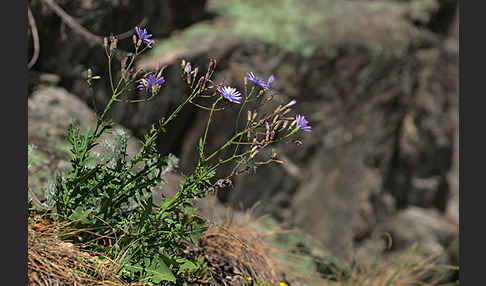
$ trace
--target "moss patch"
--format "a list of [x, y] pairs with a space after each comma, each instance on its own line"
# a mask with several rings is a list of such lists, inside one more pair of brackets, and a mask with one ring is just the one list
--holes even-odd
[[375, 56], [384, 53], [400, 54], [406, 52], [412, 42], [428, 41], [429, 37], [426, 33], [417, 29], [407, 18], [412, 8], [410, 3], [394, 2], [364, 2], [329, 0], [270, 0], [266, 1], [256, 0], [237, 1], [233, 0], [214, 0], [209, 2], [208, 10], [216, 15], [215, 19], [211, 21], [200, 22], [187, 28], [180, 33], [160, 42], [148, 56], [152, 58], [176, 58], [197, 52], [202, 49], [211, 50], [212, 45], [227, 39], [237, 38], [255, 39], [278, 46], [283, 50], [298, 53], [306, 58], [313, 56], [317, 51], [332, 56], [336, 54], [339, 47], [351, 44], [365, 47]]

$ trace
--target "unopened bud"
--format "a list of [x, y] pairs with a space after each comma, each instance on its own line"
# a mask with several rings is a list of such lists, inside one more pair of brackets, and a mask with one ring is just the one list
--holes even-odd
[[268, 122], [265, 122], [266, 131], [266, 135], [265, 142], [268, 142], [269, 141], [270, 133], [270, 128]]
[[286, 108], [293, 106], [295, 103], [296, 105], [296, 100], [292, 100], [292, 101], [285, 105], [285, 109]]
[[136, 41], [136, 45], [137, 47], [141, 46], [142, 42], [142, 39], [138, 39], [137, 43]]
[[133, 33], [132, 38], [133, 44], [136, 45], [137, 43], [137, 36], [134, 34]]
[[103, 41], [105, 49], [109, 48], [108, 47], [108, 39], [109, 38], [105, 37], [104, 36]]
[[274, 124], [277, 120], [279, 116], [278, 114], [274, 116], [272, 123]]
[[117, 48], [118, 39], [115, 37], [111, 37], [110, 51], [111, 51]]
[[208, 69], [209, 71], [213, 71], [216, 65], [216, 60], [213, 58], [211, 58], [209, 62]]
[[247, 121], [250, 121], [252, 116], [251, 112], [249, 109], [247, 116]]
[[289, 129], [292, 129], [297, 123], [297, 122], [295, 119], [293, 122], [292, 120], [291, 126], [290, 124]]
[[286, 128], [288, 124], [289, 121], [287, 120], [285, 120], [282, 127], [282, 130]]
[[121, 69], [122, 71], [125, 70], [125, 69], [127, 65], [128, 57], [124, 57], [121, 62]]
[[185, 73], [190, 74], [192, 70], [192, 68], [190, 62], [188, 62], [185, 66], [185, 70], [184, 68]]
[[287, 109], [281, 114], [284, 115], [290, 112], [291, 110], [292, 109]]
[[156, 78], [159, 79], [162, 75], [163, 72], [166, 67], [167, 66], [162, 66], [164, 67], [160, 68], [159, 72], [157, 74]]

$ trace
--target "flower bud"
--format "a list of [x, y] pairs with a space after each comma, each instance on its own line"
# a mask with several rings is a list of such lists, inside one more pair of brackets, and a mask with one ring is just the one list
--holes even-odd
[[257, 112], [254, 112], [253, 115], [252, 121], [255, 120], [256, 116], [257, 116]]
[[112, 51], [117, 48], [118, 39], [115, 37], [111, 37], [110, 51]]
[[297, 123], [297, 121], [295, 120], [293, 121], [292, 122], [290, 126], [289, 125], [289, 130], [293, 128]]
[[292, 109], [287, 109], [281, 114], [284, 115], [290, 112], [291, 110]]
[[292, 101], [285, 105], [285, 109], [286, 108], [293, 106], [295, 103], [296, 105], [296, 100], [292, 100]]
[[279, 116], [278, 114], [274, 116], [272, 123], [273, 124], [276, 122]]
[[281, 130], [285, 129], [287, 126], [289, 121], [288, 120], [284, 120], [284, 122]]

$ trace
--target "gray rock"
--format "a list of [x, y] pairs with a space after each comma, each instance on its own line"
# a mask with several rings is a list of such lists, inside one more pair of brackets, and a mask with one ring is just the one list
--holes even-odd
[[438, 254], [439, 263], [449, 264], [455, 262], [451, 260], [454, 251], [453, 245], [458, 238], [459, 229], [457, 225], [448, 218], [436, 210], [414, 207], [410, 207], [399, 212], [393, 216], [377, 224], [370, 239], [366, 240], [357, 248], [356, 255], [358, 261], [369, 261], [377, 254], [394, 257], [401, 254], [409, 252], [415, 247], [414, 254], [424, 258], [428, 258]]
[[[69, 151], [70, 147], [66, 137], [67, 128], [73, 121], [83, 129], [90, 127], [92, 130], [96, 125], [96, 118], [93, 111], [84, 102], [74, 95], [62, 88], [56, 87], [39, 86], [28, 99], [28, 144], [33, 144], [35, 147], [34, 153], [29, 155], [35, 156], [33, 166], [29, 171], [29, 188], [42, 198], [43, 196], [43, 189], [49, 181], [53, 181], [56, 173], [60, 173], [70, 168], [70, 155]], [[130, 136], [131, 132], [118, 124], [115, 124], [114, 129], [121, 129], [129, 135], [127, 151], [130, 156], [134, 156], [141, 146], [136, 137]], [[103, 146], [107, 144], [113, 144], [115, 139], [112, 134], [107, 134], [102, 137], [100, 144], [94, 148], [94, 151], [99, 153], [106, 152]]]

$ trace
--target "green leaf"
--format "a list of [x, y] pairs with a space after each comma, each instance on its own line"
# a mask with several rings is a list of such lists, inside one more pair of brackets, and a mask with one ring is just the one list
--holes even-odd
[[145, 269], [147, 273], [147, 275], [151, 277], [153, 283], [159, 283], [162, 281], [169, 281], [174, 283], [176, 282], [176, 278], [173, 274], [171, 270], [169, 268], [159, 256], [156, 256], [151, 262], [147, 257], [145, 260], [146, 262], [150, 262], [148, 267]]
[[195, 264], [189, 260], [185, 258], [181, 258], [177, 259], [177, 262], [182, 263], [179, 267], [179, 269], [177, 273], [178, 274], [184, 273], [186, 271], [191, 272], [197, 270], [199, 267]]
[[71, 220], [76, 221], [78, 220], [82, 222], [82, 223], [89, 224], [90, 222], [90, 220], [88, 218], [89, 214], [93, 212], [93, 209], [84, 209], [82, 206], [78, 206], [69, 217]]
[[204, 159], [204, 152], [203, 154], [204, 146], [203, 140], [201, 137], [199, 140], [198, 149], [200, 157], [200, 159]]

